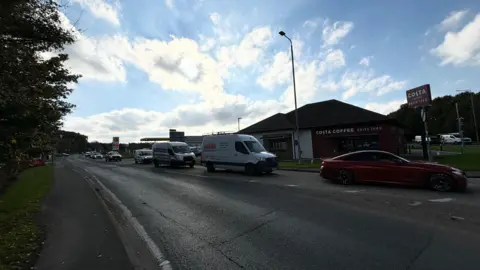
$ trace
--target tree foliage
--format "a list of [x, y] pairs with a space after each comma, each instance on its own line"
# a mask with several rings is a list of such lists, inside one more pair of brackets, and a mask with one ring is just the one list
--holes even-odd
[[[72, 74], [64, 65], [69, 55], [53, 52], [61, 52], [64, 46], [74, 42], [74, 34], [71, 30], [63, 28], [59, 10], [60, 6], [53, 0], [3, 0], [0, 4], [0, 138], [0, 162], [5, 162], [11, 171], [7, 174], [15, 173], [15, 166], [21, 160], [25, 158], [31, 149], [51, 149], [56, 140], [61, 123], [60, 119], [71, 111], [74, 106], [65, 100], [72, 91], [69, 86], [77, 81], [80, 76]], [[54, 56], [47, 59], [46, 53]]]
[[[432, 101], [432, 105], [428, 110], [428, 123], [429, 133], [435, 135], [437, 134], [458, 132], [458, 128], [457, 115], [455, 106], [455, 102], [458, 102], [459, 114], [463, 119], [463, 127], [464, 135], [474, 140], [476, 139], [474, 121], [471, 102], [471, 94], [466, 92], [453, 96], [448, 95], [436, 98]], [[394, 118], [406, 125], [409, 129], [410, 136], [420, 135], [424, 133], [424, 126], [422, 120], [421, 121], [420, 109], [415, 110], [408, 107], [406, 103], [396, 111], [388, 115]], [[473, 94], [473, 96], [476, 112], [477, 125], [480, 120], [480, 93]]]

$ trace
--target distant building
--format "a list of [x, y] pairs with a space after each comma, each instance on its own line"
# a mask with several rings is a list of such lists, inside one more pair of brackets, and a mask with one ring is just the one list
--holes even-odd
[[169, 132], [169, 137], [155, 137], [143, 138], [139, 140], [143, 142], [165, 141], [173, 141], [184, 142], [193, 147], [197, 147], [201, 146], [203, 140], [203, 136], [185, 136], [185, 132], [181, 131], [177, 131], [176, 129], [170, 129]]

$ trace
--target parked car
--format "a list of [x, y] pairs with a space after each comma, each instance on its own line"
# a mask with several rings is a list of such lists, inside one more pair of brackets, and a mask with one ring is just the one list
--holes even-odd
[[137, 149], [139, 150], [135, 150], [134, 157], [134, 161], [136, 164], [141, 163], [152, 163], [153, 159], [153, 153], [151, 149]]
[[92, 153], [92, 158], [95, 159], [103, 159], [104, 158], [102, 154], [97, 152], [93, 154]]
[[111, 151], [107, 153], [105, 157], [106, 162], [115, 161], [121, 161], [122, 159], [122, 155], [115, 151]]
[[201, 151], [199, 147], [190, 147], [191, 150], [195, 155], [197, 157], [201, 155]]
[[39, 158], [35, 158], [33, 159], [29, 162], [29, 166], [32, 167], [43, 166], [45, 165], [45, 161], [43, 159]]
[[370, 182], [377, 182], [416, 186], [425, 186], [438, 191], [464, 190], [467, 186], [467, 180], [465, 172], [452, 167], [435, 163], [419, 162], [410, 161], [388, 152], [373, 150], [366, 150], [349, 153], [329, 159], [324, 160], [321, 165], [320, 174], [323, 178], [334, 180], [346, 185], [355, 183]]

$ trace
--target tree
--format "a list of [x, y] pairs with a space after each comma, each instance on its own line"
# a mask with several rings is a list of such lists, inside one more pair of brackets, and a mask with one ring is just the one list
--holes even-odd
[[71, 112], [74, 105], [64, 101], [73, 90], [68, 86], [77, 82], [79, 76], [73, 74], [63, 65], [69, 56], [65, 54], [59, 54], [47, 59], [43, 58], [43, 53], [61, 51], [65, 45], [74, 43], [74, 35], [71, 30], [62, 27], [59, 10], [59, 5], [53, 0], [7, 0], [0, 3], [0, 62], [2, 66], [0, 74], [0, 160], [7, 164], [7, 176], [17, 173], [19, 161], [25, 158], [31, 148], [50, 149], [57, 139], [62, 117]]
[[[465, 136], [475, 139], [475, 128], [472, 111], [470, 98], [470, 93], [461, 93], [453, 97], [449, 95], [435, 98], [432, 102], [432, 106], [428, 110], [428, 121], [429, 133], [433, 135], [448, 133], [458, 132], [458, 128], [457, 115], [455, 107], [455, 102], [458, 102], [460, 117], [464, 117], [464, 123], [463, 130]], [[424, 132], [424, 126], [420, 114], [420, 109], [415, 110], [408, 107], [406, 103], [396, 111], [389, 114], [389, 116], [396, 119], [408, 127], [410, 132], [410, 137], [423, 134]], [[480, 93], [474, 94], [474, 104], [480, 104]], [[480, 107], [476, 109], [476, 115], [477, 121], [480, 120]]]

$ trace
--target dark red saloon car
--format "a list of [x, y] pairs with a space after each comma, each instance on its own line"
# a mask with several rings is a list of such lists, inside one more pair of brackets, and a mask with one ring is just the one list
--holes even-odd
[[337, 181], [345, 185], [354, 183], [371, 182], [376, 182], [428, 187], [438, 191], [465, 190], [467, 186], [467, 179], [465, 173], [458, 169], [448, 166], [434, 163], [418, 162], [410, 161], [388, 152], [372, 150], [361, 151], [353, 152], [324, 160], [321, 165], [320, 174], [324, 178]]

